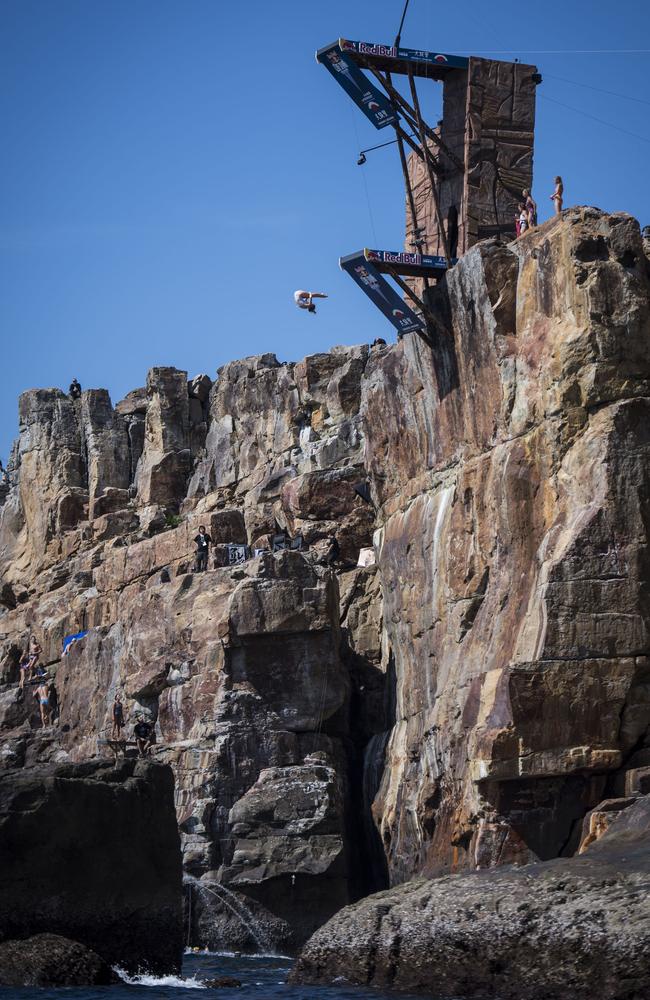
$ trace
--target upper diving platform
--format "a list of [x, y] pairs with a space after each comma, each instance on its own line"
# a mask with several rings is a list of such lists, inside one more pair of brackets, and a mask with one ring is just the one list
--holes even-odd
[[442, 79], [450, 69], [468, 69], [469, 58], [453, 55], [359, 41], [353, 41], [340, 38], [337, 43], [340, 49], [351, 57], [357, 64], [366, 68], [374, 68], [396, 73], [426, 77], [430, 79]]
[[[380, 90], [361, 70], [368, 69], [375, 75], [380, 71], [424, 77], [435, 80], [442, 80], [450, 70], [467, 69], [470, 61], [464, 57], [344, 39], [340, 39], [318, 50], [315, 58], [326, 68], [378, 130], [390, 125], [397, 126], [400, 118], [393, 95]], [[385, 87], [386, 83], [379, 77], [379, 81]]]

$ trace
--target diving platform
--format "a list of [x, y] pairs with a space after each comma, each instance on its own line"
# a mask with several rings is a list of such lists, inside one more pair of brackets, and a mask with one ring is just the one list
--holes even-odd
[[407, 75], [423, 76], [429, 79], [442, 80], [449, 70], [458, 69], [467, 70], [470, 58], [442, 53], [350, 40], [340, 38], [337, 43], [341, 51], [346, 53], [359, 66], [370, 69], [375, 69]]
[[[402, 47], [340, 38], [316, 52], [316, 58], [376, 129], [393, 129], [407, 197], [406, 245], [433, 255], [441, 255], [449, 262], [489, 236], [510, 240], [515, 236], [514, 220], [524, 188], [531, 191], [536, 89], [542, 79], [535, 65]], [[442, 87], [442, 115], [438, 121], [426, 122], [419, 93], [433, 85]], [[364, 149], [358, 160], [360, 166], [367, 162]], [[370, 149], [392, 145], [390, 140]]]
[[[399, 336], [416, 331], [429, 341], [427, 323], [424, 313], [424, 305], [409, 286], [402, 280], [404, 276], [437, 282], [447, 271], [447, 261], [445, 257], [406, 252], [364, 248], [358, 252], [339, 258], [339, 265], [356, 283], [397, 330]], [[413, 302], [418, 312], [411, 308], [383, 275], [390, 275]]]

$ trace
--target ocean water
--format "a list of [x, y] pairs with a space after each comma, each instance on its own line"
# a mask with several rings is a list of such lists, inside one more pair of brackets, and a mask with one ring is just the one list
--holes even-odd
[[[229, 954], [186, 954], [181, 977], [123, 976], [123, 982], [110, 987], [51, 989], [22, 988], [18, 989], [0, 988], [0, 1000], [100, 1000], [199, 1000], [199, 996], [246, 1000], [332, 1000], [396, 1000], [396, 994], [353, 987], [343, 984], [328, 987], [316, 986], [288, 986], [286, 980], [292, 966], [292, 959], [279, 956], [236, 956]], [[220, 976], [231, 976], [241, 980], [241, 988], [207, 988], [203, 981]], [[401, 993], [400, 1000], [410, 1000]]]

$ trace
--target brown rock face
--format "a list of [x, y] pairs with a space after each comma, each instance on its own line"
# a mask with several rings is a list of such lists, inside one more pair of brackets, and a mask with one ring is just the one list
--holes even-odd
[[[230, 363], [212, 380], [161, 367], [112, 410], [105, 392], [92, 389], [75, 403], [56, 390], [33, 390], [21, 397], [21, 436], [0, 505], [0, 700], [1, 762], [12, 768], [50, 760], [82, 760], [106, 749], [114, 694], [122, 692], [130, 728], [139, 713], [155, 724], [155, 757], [172, 765], [185, 871], [187, 916], [195, 942], [242, 949], [293, 947], [319, 922], [359, 894], [411, 877], [575, 854], [583, 837], [600, 837], [609, 819], [584, 820], [603, 800], [635, 797], [650, 779], [650, 644], [648, 640], [648, 498], [650, 494], [650, 278], [639, 227], [630, 217], [576, 208], [509, 245], [486, 241], [470, 250], [430, 297], [444, 329], [432, 352], [415, 337], [378, 351], [352, 346], [281, 365], [272, 354]], [[31, 632], [37, 635], [60, 701], [56, 726], [42, 732], [33, 695], [16, 698], [19, 656]], [[206, 572], [195, 572], [195, 535], [203, 523], [214, 543]], [[82, 631], [88, 634], [61, 656], [63, 637]]]
[[[364, 479], [359, 407], [367, 348], [340, 349], [285, 366], [269, 355], [227, 365], [217, 382], [168, 369], [152, 369], [145, 389], [132, 392], [113, 410], [104, 390], [89, 390], [78, 405], [53, 391], [41, 407], [39, 393], [28, 394], [30, 429], [18, 452], [26, 454], [39, 433], [39, 465], [26, 464], [31, 494], [45, 497], [39, 507], [24, 509], [16, 485], [1, 508], [7, 557], [21, 544], [26, 559], [8, 559], [5, 604], [12, 612], [2, 619], [3, 656], [0, 713], [6, 767], [51, 760], [81, 761], [108, 750], [113, 696], [120, 690], [126, 706], [128, 735], [139, 713], [156, 724], [156, 757], [172, 764], [187, 884], [188, 919], [198, 942], [247, 949], [294, 947], [350, 898], [360, 880], [353, 867], [351, 778], [362, 750], [348, 740], [351, 678], [345, 656], [354, 628], [341, 635], [337, 573], [318, 563], [318, 544], [336, 535], [342, 557], [355, 566], [360, 546], [370, 544], [375, 515], [353, 486]], [[17, 700], [18, 658], [32, 631], [43, 645], [42, 661], [55, 678], [58, 707], [56, 728], [36, 736], [40, 716], [30, 688]], [[87, 498], [81, 521], [47, 533], [42, 508], [58, 510], [55, 500], [83, 493]], [[261, 782], [265, 791], [287, 795], [288, 816], [277, 815], [271, 827], [251, 805]], [[204, 523], [215, 547], [207, 572], [194, 573], [194, 539]], [[305, 549], [269, 551], [271, 538], [287, 529], [305, 535]], [[260, 548], [263, 554], [229, 566], [231, 545]], [[61, 657], [63, 638], [80, 631], [88, 634]], [[54, 460], [55, 450], [71, 455], [62, 470]], [[245, 837], [238, 815], [248, 815]], [[21, 484], [21, 464], [12, 474]]]

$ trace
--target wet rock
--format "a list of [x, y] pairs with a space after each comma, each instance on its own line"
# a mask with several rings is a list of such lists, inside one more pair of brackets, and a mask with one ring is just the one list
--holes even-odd
[[0, 985], [6, 987], [51, 987], [108, 986], [119, 982], [119, 978], [102, 958], [84, 945], [56, 934], [44, 933], [16, 941], [6, 941], [0, 944]]

